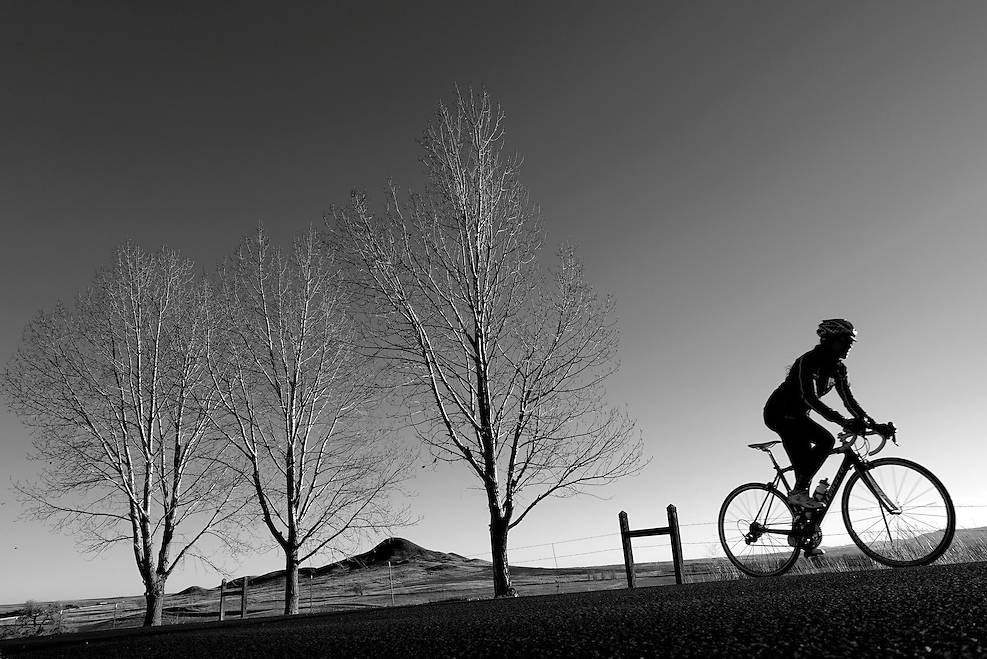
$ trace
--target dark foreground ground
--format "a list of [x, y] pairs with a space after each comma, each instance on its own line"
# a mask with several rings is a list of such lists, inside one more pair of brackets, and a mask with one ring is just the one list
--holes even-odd
[[718, 582], [513, 599], [437, 604], [336, 614], [176, 626], [171, 627], [0, 643], [0, 657], [69, 657], [76, 659], [115, 657], [142, 659], [190, 657], [209, 659], [241, 658], [474, 657], [775, 657], [787, 659], [837, 657], [987, 657], [987, 563], [969, 563], [911, 569], [826, 574], [758, 580]]

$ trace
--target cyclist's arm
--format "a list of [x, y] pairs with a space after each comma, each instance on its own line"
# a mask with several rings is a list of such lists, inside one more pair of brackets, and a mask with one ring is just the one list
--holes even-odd
[[821, 401], [817, 394], [811, 366], [805, 366], [806, 356], [799, 358], [793, 368], [798, 368], [798, 379], [801, 395], [806, 404], [824, 418], [834, 423], [844, 426], [847, 420], [839, 413], [831, 408]]
[[846, 367], [843, 363], [839, 363], [837, 369], [837, 375], [835, 383], [836, 390], [847, 409], [854, 417], [863, 420], [869, 427], [875, 423], [872, 417], [867, 414], [856, 400], [851, 391], [847, 375], [847, 371]]

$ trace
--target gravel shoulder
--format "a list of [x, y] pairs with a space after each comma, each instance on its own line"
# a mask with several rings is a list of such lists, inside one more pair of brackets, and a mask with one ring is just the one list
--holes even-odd
[[207, 659], [244, 658], [509, 657], [778, 657], [783, 659], [841, 657], [987, 657], [987, 563], [968, 563], [899, 570], [883, 570], [710, 583], [428, 605], [333, 614], [202, 624], [0, 643], [0, 657], [75, 658], [130, 657], [144, 659], [194, 657]]

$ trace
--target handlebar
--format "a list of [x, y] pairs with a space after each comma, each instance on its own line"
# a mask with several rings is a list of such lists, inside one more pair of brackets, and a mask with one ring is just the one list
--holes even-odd
[[[851, 431], [846, 431], [839, 433], [837, 437], [842, 443], [841, 447], [836, 450], [841, 451], [847, 450], [855, 444], [858, 438], [865, 439], [865, 444], [864, 453], [869, 456], [873, 456], [882, 450], [886, 444], [887, 440], [891, 439], [894, 444], [897, 445], [896, 436], [896, 429], [892, 423], [889, 423], [890, 433], [886, 436], [874, 428], [869, 428], [860, 433], [855, 433]], [[874, 450], [870, 450], [869, 442], [866, 442], [866, 438], [873, 435], [877, 435], [881, 437], [881, 442]]]

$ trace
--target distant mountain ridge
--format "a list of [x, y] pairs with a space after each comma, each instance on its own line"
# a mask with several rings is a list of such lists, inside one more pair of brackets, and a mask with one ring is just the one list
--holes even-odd
[[[447, 553], [426, 549], [408, 540], [398, 537], [390, 537], [380, 543], [370, 551], [319, 567], [303, 567], [299, 569], [299, 576], [319, 576], [340, 571], [351, 571], [382, 566], [390, 563], [394, 565], [412, 563], [450, 564], [464, 564], [483, 563], [478, 559], [471, 559], [452, 553]], [[250, 583], [260, 584], [271, 580], [284, 578], [286, 570], [279, 570], [257, 576], [250, 576]], [[226, 582], [228, 586], [237, 587], [242, 583], [243, 576]]]

